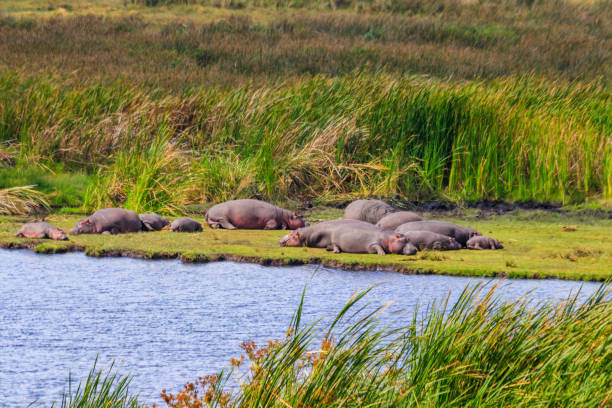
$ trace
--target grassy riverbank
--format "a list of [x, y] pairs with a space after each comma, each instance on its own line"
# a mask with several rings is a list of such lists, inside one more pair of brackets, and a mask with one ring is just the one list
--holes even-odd
[[[514, 278], [554, 278], [578, 280], [603, 280], [612, 277], [612, 243], [610, 235], [612, 219], [574, 219], [552, 214], [543, 216], [528, 212], [517, 216], [504, 216], [481, 219], [474, 217], [449, 220], [470, 226], [503, 242], [505, 249], [496, 251], [425, 251], [415, 256], [355, 254], [337, 254], [314, 248], [280, 248], [277, 241], [285, 231], [212, 230], [206, 226], [202, 233], [189, 234], [173, 233], [168, 231], [110, 236], [94, 235], [70, 236], [70, 241], [61, 242], [23, 239], [12, 237], [24, 219], [13, 217], [0, 217], [0, 246], [7, 248], [31, 248], [41, 253], [52, 253], [83, 249], [89, 256], [128, 256], [149, 259], [179, 258], [185, 262], [207, 262], [219, 260], [247, 261], [270, 265], [296, 265], [310, 263], [356, 270], [386, 269], [409, 273], [433, 273], [466, 276], [506, 276]], [[54, 215], [47, 219], [67, 231], [74, 226], [80, 216]], [[325, 212], [325, 218], [339, 215], [339, 211], [331, 209]], [[562, 226], [576, 225], [576, 231], [566, 232]], [[321, 218], [321, 214], [314, 213], [311, 218]], [[196, 218], [205, 225], [204, 219]]]
[[[243, 355], [231, 361], [231, 369], [220, 375], [202, 377], [180, 390], [163, 392], [162, 396], [169, 408], [220, 407], [320, 407], [343, 406], [401, 407], [529, 407], [550, 406], [592, 408], [608, 406], [611, 399], [610, 321], [612, 316], [608, 287], [603, 287], [582, 305], [573, 297], [559, 304], [541, 304], [534, 308], [523, 298], [512, 303], [503, 303], [493, 289], [469, 287], [454, 304], [430, 304], [425, 315], [419, 307], [412, 311], [414, 316], [404, 327], [393, 330], [379, 325], [378, 316], [387, 306], [360, 309], [368, 292], [356, 293], [330, 325], [305, 326], [301, 321], [301, 303], [288, 327], [286, 338], [273, 341], [262, 347], [247, 341], [243, 344]], [[71, 399], [61, 407], [139, 407], [138, 400], [130, 394], [128, 378], [115, 375], [103, 376], [94, 370]]]

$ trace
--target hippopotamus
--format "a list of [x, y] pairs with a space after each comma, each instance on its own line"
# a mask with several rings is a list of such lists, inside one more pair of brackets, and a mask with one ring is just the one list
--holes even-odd
[[22, 226], [20, 230], [15, 234], [16, 237], [35, 238], [43, 239], [64, 240], [68, 240], [66, 233], [62, 230], [48, 223], [44, 222], [31, 222]]
[[406, 237], [408, 241], [420, 250], [426, 249], [439, 250], [457, 250], [462, 248], [461, 244], [451, 237], [444, 235], [428, 231], [405, 231], [400, 233]]
[[199, 232], [203, 230], [202, 225], [198, 222], [188, 217], [183, 217], [172, 222], [169, 227], [170, 231], [179, 232]]
[[233, 200], [218, 204], [209, 209], [206, 215], [206, 220], [211, 228], [240, 229], [289, 229], [294, 230], [308, 225], [297, 213], [286, 210], [263, 201], [251, 199], [243, 199], [241, 200]]
[[140, 214], [139, 217], [143, 224], [144, 230], [149, 231], [159, 231], [171, 223], [165, 218], [157, 214], [153, 213], [147, 213], [145, 214]]
[[337, 253], [343, 252], [354, 253], [375, 253], [382, 255], [389, 253], [412, 255], [417, 252], [417, 248], [407, 241], [406, 237], [401, 234], [376, 228], [364, 228], [350, 224], [341, 224], [332, 230], [331, 237], [331, 244], [327, 249]]
[[503, 245], [498, 241], [490, 237], [486, 236], [478, 235], [480, 236], [473, 236], [468, 240], [466, 245], [468, 249], [482, 250], [487, 249], [503, 249]]
[[399, 233], [404, 233], [408, 231], [428, 231], [452, 237], [464, 247], [466, 246], [467, 242], [472, 236], [481, 235], [480, 233], [472, 229], [454, 224], [449, 222], [439, 221], [431, 221], [427, 220], [425, 221], [418, 221], [405, 223], [396, 228], [395, 231]]
[[346, 219], [350, 219], [359, 220], [375, 224], [382, 218], [388, 214], [399, 211], [396, 208], [380, 200], [357, 200], [352, 202], [345, 208], [344, 217]]
[[92, 234], [96, 233], [111, 234], [138, 232], [143, 231], [143, 224], [136, 212], [119, 208], [104, 208], [96, 211], [90, 216], [79, 221], [75, 227], [70, 232], [70, 234]]
[[411, 211], [398, 211], [386, 215], [377, 222], [375, 225], [383, 229], [387, 229], [393, 231], [399, 226], [405, 223], [417, 221], [423, 221], [424, 218]]
[[315, 225], [297, 229], [284, 236], [279, 239], [279, 245], [293, 247], [302, 246], [318, 248], [328, 248], [331, 244], [331, 233], [337, 228], [342, 225], [352, 225], [359, 228], [378, 229], [375, 225], [363, 221], [339, 219], [321, 222]]

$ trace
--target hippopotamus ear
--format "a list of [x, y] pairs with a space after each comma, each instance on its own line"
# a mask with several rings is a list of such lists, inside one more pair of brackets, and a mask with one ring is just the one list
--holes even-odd
[[298, 218], [299, 216], [296, 212], [292, 212], [292, 217], [294, 218]]

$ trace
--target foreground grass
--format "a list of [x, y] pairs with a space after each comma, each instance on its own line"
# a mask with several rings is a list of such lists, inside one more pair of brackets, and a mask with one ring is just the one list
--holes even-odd
[[[355, 254], [337, 254], [314, 248], [280, 248], [276, 240], [287, 232], [282, 231], [214, 230], [208, 228], [202, 218], [196, 218], [206, 226], [202, 233], [184, 234], [165, 231], [111, 236], [93, 235], [70, 236], [70, 241], [64, 242], [33, 240], [12, 237], [24, 220], [14, 217], [0, 217], [0, 247], [31, 247], [41, 253], [52, 253], [83, 249], [90, 256], [129, 256], [150, 259], [179, 258], [185, 262], [206, 262], [220, 260], [230, 260], [254, 262], [266, 265], [295, 265], [311, 263], [356, 270], [384, 269], [412, 273], [430, 273], [469, 276], [495, 276], [502, 275], [514, 278], [554, 278], [578, 280], [603, 280], [612, 277], [612, 243], [610, 235], [612, 220], [568, 220], [560, 216], [540, 221], [527, 218], [497, 217], [487, 219], [451, 220], [474, 228], [501, 241], [506, 249], [495, 251], [472, 251], [466, 250], [442, 252], [424, 251], [415, 256]], [[47, 219], [67, 231], [75, 225], [80, 216], [54, 215]], [[577, 231], [565, 232], [562, 227], [568, 225], [568, 221], [577, 227]]]
[[[368, 291], [354, 295], [330, 325], [301, 325], [302, 302], [288, 327], [286, 338], [259, 348], [252, 342], [243, 343], [244, 355], [231, 361], [232, 369], [218, 375], [203, 377], [193, 383], [189, 383], [175, 395], [165, 391], [161, 394], [169, 408], [218, 407], [326, 407], [349, 406], [388, 407], [550, 407], [607, 407], [612, 398], [610, 387], [612, 381], [611, 328], [612, 310], [609, 300], [609, 287], [603, 286], [582, 304], [574, 296], [559, 304], [541, 304], [534, 308], [525, 298], [509, 303], [502, 302], [493, 288], [489, 290], [481, 286], [467, 287], [455, 303], [430, 304], [425, 315], [417, 306], [407, 326], [395, 330], [380, 326], [378, 317], [387, 306], [363, 308], [362, 301]], [[92, 371], [83, 388], [89, 391], [78, 395], [69, 407], [136, 406], [129, 399], [129, 390], [113, 375], [101, 387], [97, 382], [101, 375]]]

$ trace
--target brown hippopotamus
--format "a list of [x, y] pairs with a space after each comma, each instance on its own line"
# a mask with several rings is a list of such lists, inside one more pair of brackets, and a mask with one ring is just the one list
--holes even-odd
[[481, 235], [480, 233], [472, 229], [454, 224], [449, 222], [439, 221], [427, 221], [418, 221], [405, 223], [396, 228], [395, 231], [399, 233], [404, 233], [408, 231], [428, 231], [440, 234], [454, 238], [458, 242], [464, 247], [466, 246], [468, 240], [475, 235]]
[[468, 240], [466, 245], [468, 249], [482, 250], [487, 249], [503, 249], [503, 245], [498, 241], [490, 237], [486, 236], [478, 235], [480, 236], [474, 236]]
[[301, 228], [291, 232], [283, 237], [279, 238], [279, 245], [293, 247], [302, 246], [318, 248], [328, 248], [331, 244], [331, 235], [334, 230], [340, 226], [349, 224], [360, 228], [379, 229], [372, 224], [363, 221], [339, 219], [334, 220], [325, 221], [315, 225]]
[[68, 240], [66, 233], [62, 230], [48, 223], [44, 222], [31, 222], [22, 226], [20, 230], [15, 234], [16, 237], [35, 238], [43, 239], [64, 240]]
[[423, 221], [424, 218], [413, 212], [409, 211], [398, 211], [386, 215], [377, 222], [375, 225], [383, 229], [387, 229], [393, 231], [399, 226], [405, 223], [419, 221]]
[[389, 231], [376, 228], [365, 228], [350, 224], [341, 224], [332, 230], [331, 237], [331, 245], [327, 248], [337, 253], [343, 252], [354, 253], [375, 253], [382, 255], [389, 253], [412, 255], [417, 252], [416, 247], [407, 241], [406, 237], [400, 234]]
[[159, 231], [171, 223], [165, 218], [157, 214], [153, 213], [147, 213], [145, 214], [140, 214], [139, 217], [143, 224], [145, 231]]
[[70, 232], [70, 234], [93, 234], [97, 233], [110, 234], [137, 232], [143, 231], [143, 224], [136, 212], [119, 208], [105, 208], [95, 212], [90, 216], [79, 221], [75, 227]]
[[294, 212], [289, 211], [260, 200], [248, 199], [241, 200], [233, 200], [218, 204], [209, 209], [206, 215], [206, 220], [211, 228], [240, 229], [279, 229], [283, 228], [294, 230], [308, 225], [299, 215]]
[[426, 249], [439, 250], [457, 250], [462, 248], [461, 244], [451, 237], [429, 231], [405, 231], [400, 233], [406, 237], [408, 241], [420, 250]]
[[179, 232], [199, 232], [203, 230], [202, 225], [198, 222], [188, 217], [183, 217], [172, 222], [169, 227], [170, 231]]
[[357, 200], [350, 203], [345, 209], [344, 218], [347, 219], [359, 220], [375, 224], [386, 215], [398, 211], [396, 208], [380, 200]]

